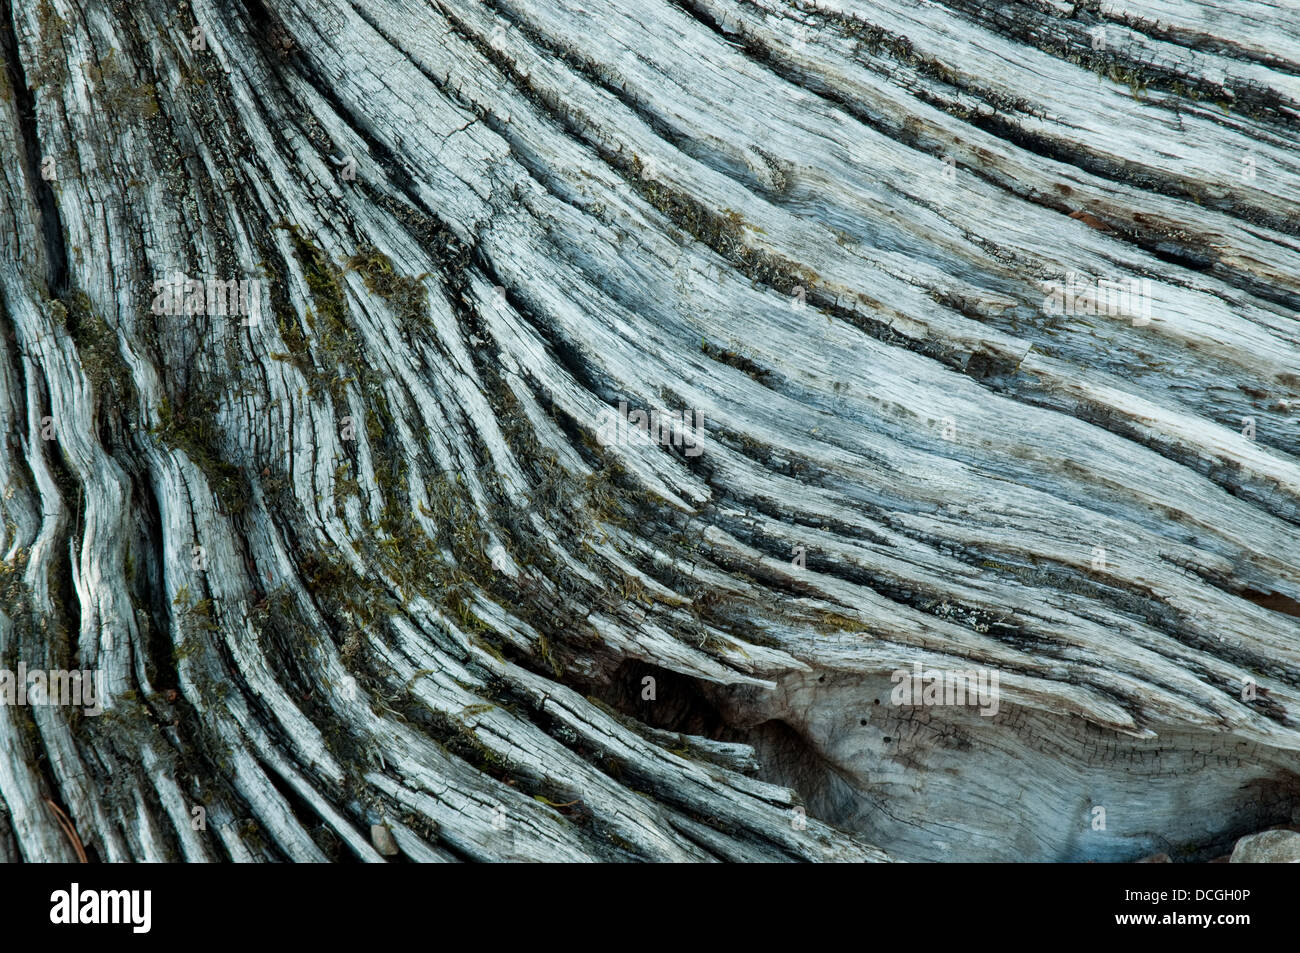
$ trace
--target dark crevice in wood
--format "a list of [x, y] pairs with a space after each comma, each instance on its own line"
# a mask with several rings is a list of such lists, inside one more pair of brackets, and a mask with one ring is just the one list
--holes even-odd
[[18, 127], [24, 148], [25, 177], [39, 211], [39, 227], [44, 240], [46, 272], [41, 276], [51, 297], [60, 297], [67, 290], [68, 262], [64, 239], [64, 231], [56, 197], [51, 183], [44, 180], [40, 174], [42, 159], [35, 98], [28, 84], [14, 29], [14, 11], [11, 0], [0, 0], [0, 50], [14, 99], [14, 111], [19, 121]]

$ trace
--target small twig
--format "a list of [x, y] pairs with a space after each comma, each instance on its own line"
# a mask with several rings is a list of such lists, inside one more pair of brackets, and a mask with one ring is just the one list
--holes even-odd
[[44, 801], [52, 809], [61, 828], [70, 841], [81, 863], [88, 863], [88, 858], [81, 840], [76, 831], [72, 822], [65, 812], [50, 798], [45, 797]]

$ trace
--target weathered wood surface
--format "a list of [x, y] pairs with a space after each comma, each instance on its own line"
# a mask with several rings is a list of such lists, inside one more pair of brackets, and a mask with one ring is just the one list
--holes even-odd
[[[464, 859], [1113, 859], [1220, 854], [1233, 836], [1286, 820], [1300, 798], [1300, 10], [1292, 3], [679, 0], [197, 0], [193, 3], [0, 0], [0, 434], [0, 666], [102, 671], [105, 714], [57, 706], [0, 707], [0, 858], [74, 860], [76, 847], [45, 799], [65, 810], [92, 859], [194, 859]], [[995, 670], [999, 710], [892, 705], [893, 670]], [[261, 318], [153, 313], [156, 280], [262, 280]], [[1052, 310], [1047, 289], [1073, 275], [1149, 281], [1150, 320]], [[694, 447], [599, 440], [619, 404], [703, 418]]]

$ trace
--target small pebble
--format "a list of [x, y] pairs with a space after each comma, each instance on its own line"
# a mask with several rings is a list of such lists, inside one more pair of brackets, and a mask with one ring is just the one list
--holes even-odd
[[1238, 841], [1230, 857], [1230, 863], [1300, 863], [1300, 833], [1288, 830], [1271, 830], [1243, 837]]
[[382, 856], [394, 856], [399, 853], [399, 849], [391, 831], [386, 825], [375, 824], [370, 827], [370, 834], [373, 846]]

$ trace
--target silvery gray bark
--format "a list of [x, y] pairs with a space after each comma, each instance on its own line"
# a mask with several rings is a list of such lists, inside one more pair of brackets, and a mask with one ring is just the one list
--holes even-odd
[[1072, 860], [1200, 857], [1291, 814], [1300, 790], [1300, 323], [1300, 23], [1288, 9], [1251, 3], [865, 0], [192, 0], [0, 0], [0, 434], [0, 667], [90, 674], [94, 703], [0, 705], [0, 859], [613, 859]]

